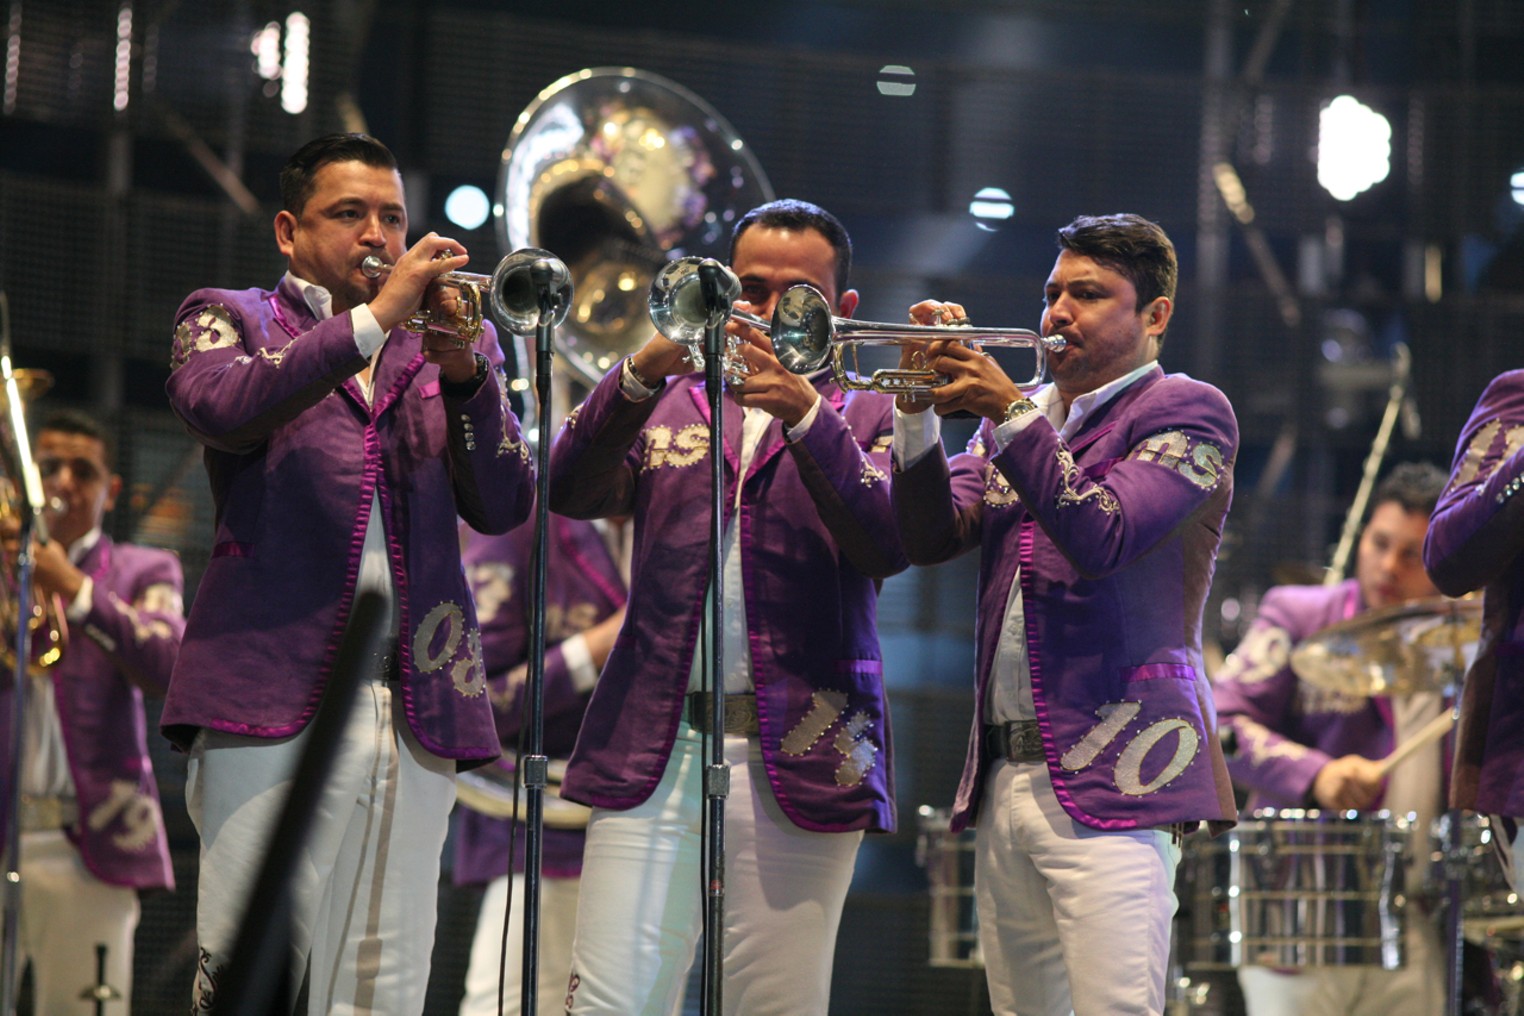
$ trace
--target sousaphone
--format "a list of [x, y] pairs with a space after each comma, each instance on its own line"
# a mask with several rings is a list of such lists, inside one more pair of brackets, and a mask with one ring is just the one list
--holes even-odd
[[751, 151], [727, 121], [703, 99], [668, 79], [634, 68], [599, 67], [569, 74], [544, 89], [518, 117], [502, 156], [495, 206], [499, 240], [504, 251], [529, 246], [552, 250], [570, 267], [575, 293], [568, 317], [556, 333], [557, 351], [580, 383], [594, 385], [619, 358], [639, 348], [653, 333], [646, 302], [653, 277], [670, 258], [686, 255], [727, 257], [730, 232], [742, 214], [774, 197], [772, 189]]

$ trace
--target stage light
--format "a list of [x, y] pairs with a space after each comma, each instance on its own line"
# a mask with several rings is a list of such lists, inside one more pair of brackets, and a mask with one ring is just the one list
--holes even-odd
[[294, 115], [304, 111], [308, 102], [308, 79], [310, 44], [310, 20], [302, 12], [294, 12], [286, 18], [283, 61], [281, 76], [281, 105], [285, 111]]
[[473, 230], [480, 228], [487, 220], [490, 210], [490, 203], [486, 194], [481, 188], [473, 185], [463, 185], [455, 188], [445, 200], [444, 210], [447, 218], [454, 224], [464, 229]]
[[250, 44], [250, 51], [254, 55], [256, 71], [261, 78], [267, 81], [273, 81], [279, 78], [281, 71], [281, 25], [276, 22], [270, 22], [253, 34]]
[[979, 228], [991, 232], [996, 231], [1004, 221], [1010, 219], [1014, 213], [1014, 205], [1010, 196], [1005, 190], [997, 187], [985, 187], [976, 194], [970, 204], [969, 210]]
[[115, 52], [115, 69], [113, 106], [119, 113], [127, 108], [130, 97], [130, 85], [132, 42], [132, 8], [130, 3], [124, 3], [119, 9], [117, 21], [117, 40]]
[[1513, 173], [1510, 178], [1510, 188], [1513, 201], [1519, 205], [1524, 206], [1524, 170], [1520, 170]]
[[916, 89], [913, 69], [904, 65], [886, 65], [880, 68], [877, 90], [884, 96], [905, 97], [913, 95]]
[[1341, 95], [1327, 104], [1320, 112], [1317, 172], [1318, 181], [1333, 197], [1341, 201], [1348, 201], [1386, 178], [1390, 172], [1391, 128], [1386, 118], [1349, 95]]

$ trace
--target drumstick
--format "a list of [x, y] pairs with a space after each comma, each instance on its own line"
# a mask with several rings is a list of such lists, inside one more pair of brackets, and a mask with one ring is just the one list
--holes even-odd
[[1455, 720], [1452, 709], [1446, 709], [1427, 724], [1412, 738], [1404, 742], [1385, 758], [1380, 761], [1378, 772], [1382, 778], [1393, 768], [1419, 749], [1441, 738], [1453, 727]]

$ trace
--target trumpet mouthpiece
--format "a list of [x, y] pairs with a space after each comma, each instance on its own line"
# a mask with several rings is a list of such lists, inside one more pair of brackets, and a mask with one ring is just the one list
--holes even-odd
[[385, 272], [390, 270], [392, 266], [375, 255], [369, 255], [361, 262], [360, 269], [363, 275], [371, 279], [375, 279], [379, 277]]

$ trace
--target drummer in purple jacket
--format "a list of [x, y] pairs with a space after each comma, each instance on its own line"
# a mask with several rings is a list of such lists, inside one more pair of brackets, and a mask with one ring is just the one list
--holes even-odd
[[[623, 519], [585, 521], [548, 515], [543, 692], [543, 751], [562, 766], [573, 750], [591, 692], [623, 621], [628, 594], [627, 553], [630, 525]], [[524, 822], [510, 826], [510, 820], [462, 807], [456, 810], [454, 882], [485, 885], [459, 1016], [498, 1016], [499, 981], [502, 985], [503, 1016], [519, 1016], [522, 990]], [[518, 742], [525, 720], [534, 529], [524, 525], [503, 536], [470, 535], [463, 555], [480, 623], [491, 698], [502, 744], [511, 751]], [[545, 798], [540, 916], [538, 997], [541, 1007], [559, 1008], [568, 981], [588, 809], [550, 794]], [[507, 961], [501, 964], [504, 917], [510, 903]], [[505, 760], [498, 768], [511, 795], [511, 772]]]
[[[460, 564], [457, 515], [478, 531], [502, 533], [528, 517], [533, 468], [497, 368], [502, 358], [490, 325], [475, 343], [433, 330], [421, 335], [401, 326], [427, 297], [431, 310], [448, 316], [454, 303], [434, 278], [466, 264], [460, 243], [430, 233], [409, 249], [402, 180], [390, 151], [366, 135], [330, 135], [303, 146], [281, 172], [283, 208], [273, 225], [290, 270], [274, 290], [200, 290], [178, 312], [168, 392], [173, 409], [203, 445], [216, 513], [212, 555], [195, 597], [162, 719], [166, 734], [190, 753], [186, 802], [201, 835], [196, 1004], [210, 1005], [277, 813], [326, 684], [358, 589], [380, 591], [392, 618], [388, 644], [362, 682], [293, 885], [292, 986], [308, 976], [311, 1013], [356, 1008], [401, 1013], [421, 1011], [432, 944], [439, 864], [458, 767], [479, 764], [499, 754], [472, 601]], [[369, 254], [393, 265], [380, 279], [369, 279], [360, 266]]]
[[[1228, 766], [1236, 782], [1250, 791], [1246, 812], [1261, 808], [1379, 809], [1417, 816], [1412, 856], [1427, 857], [1429, 824], [1443, 805], [1443, 762], [1439, 743], [1418, 749], [1388, 776], [1379, 761], [1442, 714], [1448, 705], [1434, 690], [1401, 696], [1361, 696], [1319, 687], [1300, 678], [1291, 668], [1291, 653], [1300, 643], [1328, 627], [1371, 610], [1438, 595], [1423, 568], [1421, 553], [1431, 514], [1445, 482], [1445, 475], [1430, 463], [1400, 463], [1375, 489], [1356, 553], [1355, 577], [1333, 586], [1278, 586], [1265, 593], [1255, 620], [1214, 681], [1219, 721], [1231, 733]], [[1409, 909], [1404, 968], [1331, 966], [1283, 971], [1255, 965], [1240, 966], [1238, 975], [1250, 1016], [1346, 1015], [1359, 1013], [1426, 1016], [1444, 1008], [1444, 959], [1434, 926], [1416, 905]], [[1416, 901], [1425, 871], [1409, 872], [1409, 898]]]
[[[986, 972], [995, 1013], [1090, 1016], [1162, 1012], [1180, 833], [1202, 821], [1230, 823], [1235, 813], [1200, 648], [1202, 612], [1231, 491], [1238, 436], [1234, 413], [1219, 390], [1182, 375], [1164, 375], [1155, 360], [1173, 308], [1177, 268], [1173, 246], [1160, 227], [1135, 215], [1081, 217], [1058, 232], [1060, 253], [1046, 284], [1042, 333], [1063, 336], [1068, 347], [1048, 358], [1055, 383], [1026, 397], [991, 358], [955, 340], [905, 350], [903, 363], [947, 375], [947, 384], [924, 396], [897, 399], [893, 497], [907, 553], [914, 563], [935, 563], [980, 548], [975, 715], [968, 756], [954, 811], [953, 830], [975, 825], [975, 892]], [[961, 409], [985, 418], [966, 453], [948, 462], [939, 439], [938, 415]], [[926, 301], [911, 309], [916, 321], [941, 324], [967, 321], [959, 305]]]
[[[726, 1013], [791, 1015], [827, 1011], [836, 930], [863, 832], [894, 829], [890, 725], [875, 618], [878, 581], [904, 567], [886, 487], [892, 404], [880, 393], [846, 393], [828, 377], [794, 375], [779, 364], [766, 337], [732, 321], [749, 376], [731, 388], [724, 418], [724, 683], [728, 708], [723, 750], [733, 772], [725, 807], [727, 855], [724, 952]], [[680, 375], [685, 348], [658, 336], [610, 372], [567, 422], [552, 453], [551, 509], [574, 516], [632, 515], [634, 528], [631, 599], [625, 624], [591, 699], [562, 793], [592, 807], [567, 1012], [667, 1016], [679, 1000], [701, 927], [701, 726], [709, 716], [698, 690], [700, 627], [707, 615], [710, 481], [708, 402], [702, 375]], [[735, 227], [731, 259], [745, 307], [766, 318], [783, 292], [798, 282], [817, 287], [838, 316], [850, 316], [858, 295], [846, 287], [852, 246], [839, 221], [815, 205], [789, 200], [754, 208]]]
[[[138, 891], [173, 888], [174, 883], [157, 788], [146, 744], [144, 694], [163, 695], [184, 629], [181, 567], [171, 551], [115, 542], [102, 532], [103, 515], [113, 507], [122, 487], [108, 433], [93, 418], [65, 410], [46, 417], [36, 432], [34, 454], [50, 506], [45, 515], [51, 539], [35, 548], [34, 587], [45, 597], [55, 597], [62, 609], [57, 627], [70, 633], [61, 655], [29, 681], [21, 760], [19, 970], [31, 961], [35, 1012], [87, 1016], [97, 1009], [82, 993], [96, 985], [96, 944], [105, 945], [105, 981], [131, 1004], [134, 934], [140, 915]], [[8, 679], [0, 684], [0, 725], [9, 759], [14, 688]], [[13, 517], [5, 528], [9, 551], [18, 527]]]
[[[1447, 488], [1434, 515], [1424, 549], [1425, 565], [1438, 588], [1451, 596], [1484, 589], [1482, 638], [1463, 686], [1450, 804], [1507, 818], [1515, 831], [1524, 819], [1524, 497], [1518, 496], [1524, 488], [1524, 369], [1502, 373], [1490, 383], [1475, 406], [1458, 440]], [[1515, 883], [1524, 887], [1524, 861], [1516, 830], [1512, 839]]]

